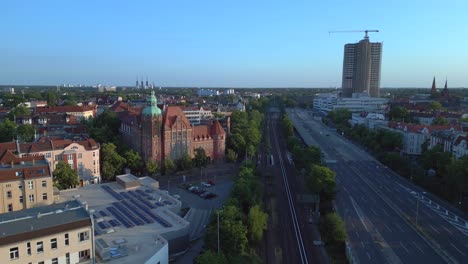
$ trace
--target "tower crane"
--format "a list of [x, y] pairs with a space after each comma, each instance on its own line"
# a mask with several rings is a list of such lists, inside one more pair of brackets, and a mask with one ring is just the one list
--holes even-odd
[[365, 37], [363, 38], [367, 39], [369, 38], [368, 35], [369, 32], [379, 32], [379, 30], [369, 30], [365, 29], [367, 30], [343, 30], [335, 31], [331, 31], [327, 32], [330, 34], [335, 33], [348, 33], [361, 32], [365, 32]]

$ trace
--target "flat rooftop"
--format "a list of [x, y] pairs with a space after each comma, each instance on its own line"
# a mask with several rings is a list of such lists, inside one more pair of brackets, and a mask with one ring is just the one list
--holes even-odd
[[91, 185], [74, 190], [68, 190], [60, 192], [60, 200], [67, 200], [77, 199], [87, 204], [89, 210], [93, 217], [95, 226], [96, 251], [98, 256], [99, 247], [122, 248], [118, 254], [124, 256], [119, 258], [112, 258], [112, 263], [122, 264], [127, 263], [143, 263], [161, 249], [167, 246], [167, 242], [160, 234], [181, 232], [188, 229], [189, 223], [174, 212], [180, 211], [181, 202], [163, 191], [152, 187], [148, 178], [139, 178], [141, 186], [125, 189], [116, 182], [95, 185]]
[[87, 220], [88, 226], [91, 224], [89, 213], [85, 209], [79, 201], [73, 200], [65, 202], [23, 210], [0, 214], [0, 245], [7, 241], [9, 237], [13, 237], [18, 235], [22, 235], [36, 231], [55, 228], [59, 226], [70, 225], [84, 220], [85, 225]]

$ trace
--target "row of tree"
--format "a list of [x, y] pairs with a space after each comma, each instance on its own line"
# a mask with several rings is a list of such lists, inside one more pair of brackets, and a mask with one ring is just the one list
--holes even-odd
[[237, 159], [241, 159], [245, 157], [252, 157], [256, 152], [262, 138], [261, 131], [263, 119], [263, 114], [257, 110], [253, 110], [248, 112], [234, 111], [231, 115], [231, 132], [227, 141], [227, 158], [230, 162], [234, 158], [233, 155], [235, 155]]
[[345, 241], [347, 236], [342, 219], [334, 212], [332, 204], [336, 193], [336, 174], [321, 162], [323, 159], [321, 149], [315, 146], [303, 146], [294, 135], [292, 122], [286, 114], [283, 114], [282, 121], [283, 134], [288, 136], [287, 146], [292, 155], [297, 175], [304, 176], [305, 192], [320, 196], [320, 210], [323, 216], [320, 223], [320, 232], [331, 258], [335, 261], [345, 259]]
[[262, 191], [259, 177], [255, 174], [252, 162], [241, 167], [235, 182], [230, 198], [225, 204], [219, 214], [219, 230], [220, 254], [217, 254], [218, 250], [218, 231], [217, 214], [214, 214], [210, 225], [208, 226], [205, 238], [205, 243], [207, 250], [197, 258], [197, 263], [201, 264], [212, 263], [239, 263], [244, 262], [253, 263], [260, 262], [254, 252], [249, 249], [258, 245], [262, 240], [264, 231], [267, 227], [268, 216], [263, 210], [261, 205]]

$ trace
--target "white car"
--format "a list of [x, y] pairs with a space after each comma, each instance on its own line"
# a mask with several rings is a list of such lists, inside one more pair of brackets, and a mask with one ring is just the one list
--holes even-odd
[[181, 196], [180, 198], [180, 195], [176, 195], [178, 194], [172, 196], [178, 200], [180, 200]]
[[206, 182], [201, 182], [201, 185], [205, 187], [211, 187], [211, 184], [210, 184]]

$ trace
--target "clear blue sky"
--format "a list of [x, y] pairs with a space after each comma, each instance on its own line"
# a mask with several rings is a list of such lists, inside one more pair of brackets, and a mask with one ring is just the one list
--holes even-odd
[[133, 85], [137, 76], [150, 78], [159, 86], [302, 87], [333, 87], [341, 85], [343, 44], [360, 41], [362, 33], [327, 34], [329, 30], [380, 29], [380, 33], [371, 34], [371, 41], [384, 41], [381, 87], [430, 87], [434, 74], [440, 87], [447, 77], [451, 87], [468, 86], [468, 0], [410, 0], [374, 1], [366, 0], [290, 1], [224, 0], [208, 1], [199, 0], [129, 1], [104, 0], [56, 1], [2, 1], [0, 31], [0, 84], [48, 84], [55, 85], [65, 83], [95, 85], [99, 83], [110, 85]]

